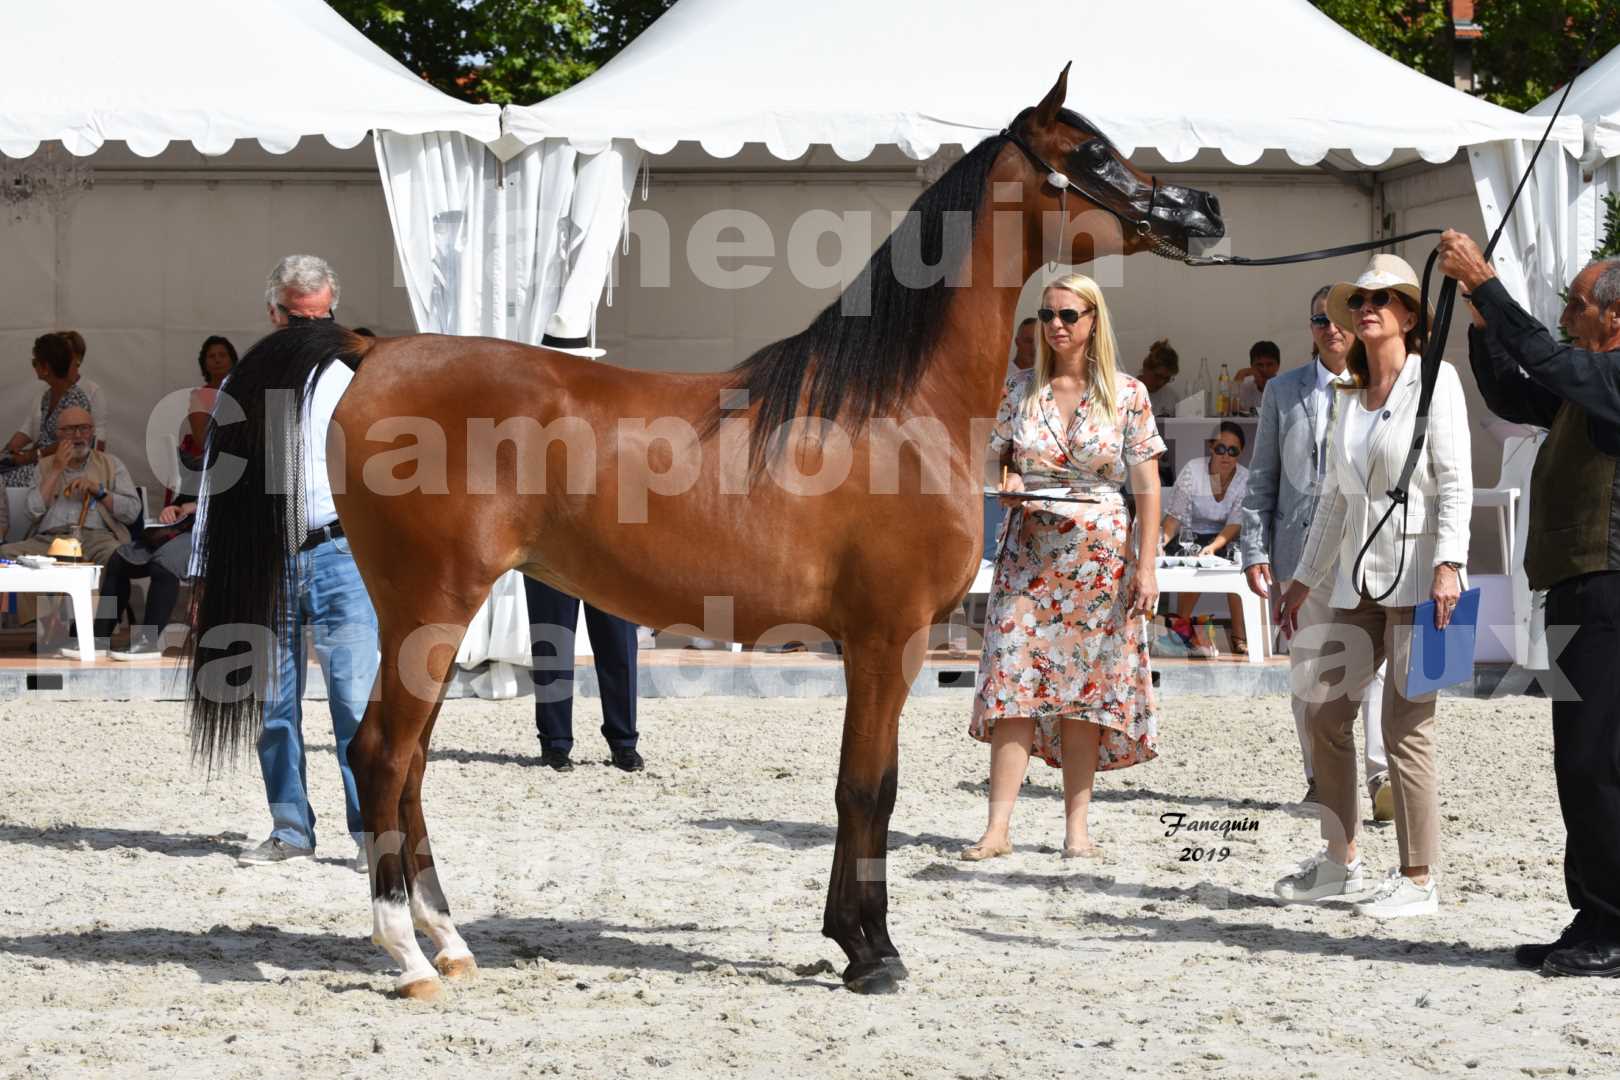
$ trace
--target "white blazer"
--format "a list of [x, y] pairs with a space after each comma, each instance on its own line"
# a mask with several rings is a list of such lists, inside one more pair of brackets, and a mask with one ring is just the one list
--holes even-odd
[[[1473, 490], [1470, 435], [1464, 392], [1454, 366], [1442, 362], [1428, 419], [1427, 438], [1411, 480], [1407, 507], [1396, 509], [1370, 548], [1361, 569], [1369, 594], [1375, 597], [1391, 587], [1404, 550], [1404, 567], [1398, 587], [1381, 602], [1386, 606], [1410, 607], [1429, 600], [1435, 566], [1442, 562], [1467, 563]], [[1351, 433], [1345, 419], [1353, 404], [1364, 400], [1365, 391], [1334, 391], [1338, 398], [1322, 490], [1295, 577], [1314, 590], [1322, 588], [1339, 568], [1330, 602], [1334, 608], [1349, 609], [1361, 602], [1352, 576], [1358, 554], [1391, 502], [1386, 493], [1398, 479], [1412, 443], [1421, 384], [1421, 356], [1410, 355], [1384, 406], [1390, 418], [1380, 422], [1371, 439], [1367, 481], [1364, 485], [1356, 462], [1364, 448], [1350, 445]]]

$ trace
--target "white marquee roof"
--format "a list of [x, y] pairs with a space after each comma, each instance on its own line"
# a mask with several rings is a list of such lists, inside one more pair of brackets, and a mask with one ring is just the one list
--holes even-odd
[[[1578, 77], [1562, 115], [1574, 115], [1584, 119], [1591, 144], [1603, 158], [1620, 158], [1620, 48], [1619, 46]], [[1543, 117], [1551, 115], [1563, 93], [1561, 89], [1528, 111], [1530, 115]]]
[[[563, 136], [587, 152], [614, 138], [630, 138], [649, 153], [667, 153], [679, 140], [695, 140], [716, 158], [734, 156], [745, 143], [760, 142], [779, 158], [794, 160], [814, 144], [829, 144], [845, 160], [862, 160], [878, 145], [895, 144], [914, 157], [930, 157], [942, 144], [974, 145], [1045, 94], [1065, 62], [1073, 60], [1067, 104], [1100, 125], [1127, 154], [1149, 147], [1176, 163], [1212, 147], [1236, 164], [1253, 164], [1266, 149], [1284, 150], [1299, 165], [1315, 164], [1332, 151], [1347, 151], [1364, 166], [1392, 165], [1403, 159], [1448, 160], [1463, 146], [1509, 138], [1537, 139], [1544, 123], [1489, 104], [1421, 75], [1367, 46], [1302, 0], [1247, 0], [1241, 5], [1207, 0], [1082, 0], [1056, 6], [1037, 0], [682, 0], [600, 71], [562, 94], [531, 107], [508, 107], [506, 132], [527, 143]], [[1579, 122], [1571, 118], [1556, 134], [1568, 149], [1579, 154]]]
[[0, 154], [27, 157], [44, 141], [59, 140], [74, 154], [90, 154], [108, 140], [121, 140], [143, 158], [159, 154], [173, 141], [189, 142], [204, 154], [223, 154], [237, 139], [255, 139], [270, 152], [285, 153], [305, 135], [321, 135], [338, 147], [353, 147], [373, 128], [408, 133], [455, 131], [489, 143], [499, 138], [499, 108], [464, 104], [424, 83], [367, 40], [320, 0], [0, 0]]

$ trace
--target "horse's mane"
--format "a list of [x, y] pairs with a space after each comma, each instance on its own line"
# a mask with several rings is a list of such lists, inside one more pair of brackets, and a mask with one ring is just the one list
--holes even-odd
[[[971, 213], [974, 229], [991, 167], [1006, 140], [990, 137], [969, 152], [917, 198], [901, 225], [882, 244], [844, 295], [827, 307], [800, 333], [763, 347], [732, 370], [741, 378], [734, 386], [747, 391], [747, 403], [759, 409], [753, 430], [752, 451], [758, 465], [785, 434], [785, 425], [799, 415], [841, 421], [855, 429], [891, 409], [914, 391], [944, 330], [943, 317], [951, 296], [947, 280], [955, 275], [955, 266], [939, 266], [934, 283], [921, 287], [905, 284], [896, 277], [894, 250], [898, 242], [908, 261], [919, 251], [922, 266], [938, 265], [946, 243], [948, 214]], [[869, 315], [846, 314], [842, 308], [848, 295], [869, 296]]]

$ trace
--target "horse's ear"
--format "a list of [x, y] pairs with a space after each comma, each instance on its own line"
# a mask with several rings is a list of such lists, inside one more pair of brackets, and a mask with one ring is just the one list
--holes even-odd
[[1061, 72], [1054, 86], [1036, 108], [1036, 119], [1041, 126], [1049, 127], [1057, 123], [1059, 111], [1065, 106], [1067, 94], [1067, 79], [1072, 60]]

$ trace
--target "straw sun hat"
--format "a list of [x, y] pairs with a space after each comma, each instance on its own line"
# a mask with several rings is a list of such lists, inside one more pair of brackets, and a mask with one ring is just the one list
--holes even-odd
[[1418, 312], [1421, 302], [1421, 287], [1417, 274], [1405, 260], [1391, 254], [1375, 254], [1359, 277], [1354, 282], [1341, 282], [1331, 288], [1326, 303], [1327, 313], [1333, 322], [1347, 333], [1354, 334], [1354, 314], [1347, 305], [1348, 298], [1357, 291], [1370, 293], [1385, 289], [1402, 294], [1408, 300], [1412, 312]]

